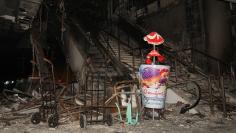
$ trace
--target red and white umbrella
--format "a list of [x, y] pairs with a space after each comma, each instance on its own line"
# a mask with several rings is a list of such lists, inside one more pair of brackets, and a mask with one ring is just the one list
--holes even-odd
[[144, 40], [148, 42], [148, 44], [159, 45], [163, 43], [164, 43], [164, 41], [163, 37], [162, 37], [156, 32], [151, 32], [151, 33], [145, 36], [144, 39]]

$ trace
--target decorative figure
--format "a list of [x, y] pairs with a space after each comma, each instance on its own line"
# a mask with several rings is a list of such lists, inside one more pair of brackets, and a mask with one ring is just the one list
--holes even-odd
[[146, 57], [146, 64], [141, 65], [139, 69], [140, 78], [143, 101], [144, 108], [145, 112], [151, 109], [152, 109], [152, 112], [148, 114], [152, 114], [153, 120], [156, 114], [158, 118], [162, 117], [165, 104], [166, 92], [166, 84], [168, 79], [170, 66], [164, 65], [160, 65], [160, 63], [164, 63], [165, 59], [165, 57], [161, 55], [156, 47], [164, 43], [164, 39], [156, 32], [151, 32], [151, 33], [145, 36], [144, 39], [148, 44], [152, 44], [154, 49], [150, 51]]
[[153, 50], [147, 55], [146, 64], [150, 63], [150, 58], [153, 57], [153, 61], [152, 64], [155, 64], [155, 57], [157, 57], [159, 62], [163, 63], [165, 60], [165, 58], [157, 51], [159, 50], [156, 50], [155, 46], [158, 45], [162, 45], [160, 44], [164, 43], [164, 39], [156, 32], [151, 32], [151, 33], [145, 36], [144, 39], [144, 40], [148, 42], [148, 44], [152, 44], [153, 46]]

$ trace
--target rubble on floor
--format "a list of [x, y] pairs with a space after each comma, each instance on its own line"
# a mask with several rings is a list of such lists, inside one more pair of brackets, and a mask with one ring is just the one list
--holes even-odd
[[[177, 100], [176, 103], [167, 102], [165, 109], [165, 119], [157, 120], [141, 120], [137, 125], [133, 126], [129, 126], [125, 124], [115, 121], [114, 126], [109, 126], [105, 124], [101, 123], [92, 125], [88, 125], [87, 128], [81, 128], [79, 121], [79, 115], [80, 111], [77, 107], [75, 101], [73, 100], [73, 96], [65, 96], [59, 101], [60, 111], [59, 109], [60, 115], [59, 125], [55, 128], [49, 128], [47, 123], [41, 122], [37, 125], [31, 124], [31, 117], [33, 113], [38, 111], [40, 104], [40, 95], [35, 91], [32, 92], [32, 98], [24, 96], [15, 95], [11, 96], [12, 101], [3, 97], [0, 97], [0, 132], [3, 133], [15, 132], [24, 133], [39, 133], [43, 132], [50, 133], [60, 133], [69, 132], [73, 133], [82, 132], [91, 133], [95, 132], [100, 133], [140, 133], [145, 132], [150, 133], [154, 132], [167, 133], [192, 133], [196, 132], [197, 133], [202, 132], [206, 133], [225, 132], [232, 133], [236, 132], [236, 116], [232, 112], [226, 117], [224, 117], [222, 112], [216, 105], [214, 108], [214, 115], [211, 111], [209, 105], [209, 95], [207, 91], [207, 80], [202, 80], [201, 76], [192, 74], [186, 75], [177, 78], [179, 82], [185, 81], [185, 78], [196, 81], [201, 86], [202, 92], [202, 98], [200, 102], [195, 109], [198, 111], [192, 114], [191, 111], [181, 114], [180, 113], [181, 108], [186, 104]], [[175, 86], [170, 88], [182, 96], [186, 95], [186, 92], [183, 92], [181, 86]], [[176, 85], [170, 81], [169, 85]], [[187, 97], [191, 98], [192, 95], [184, 97], [183, 98]]]
[[[142, 120], [135, 126], [129, 126], [125, 124], [120, 123], [116, 120], [113, 126], [109, 126], [102, 124], [90, 125], [84, 129], [80, 128], [79, 121], [75, 119], [71, 119], [63, 116], [61, 116], [60, 121], [60, 125], [55, 128], [49, 128], [46, 124], [42, 122], [37, 125], [32, 124], [30, 120], [32, 113], [36, 112], [39, 105], [39, 101], [35, 100], [29, 100], [27, 104], [11, 103], [6, 104], [7, 101], [1, 100], [0, 113], [0, 132], [3, 133], [15, 132], [22, 133], [39, 133], [43, 132], [50, 133], [60, 133], [69, 132], [73, 133], [81, 132], [92, 133], [96, 131], [98, 133], [137, 133], [146, 132], [150, 133], [154, 132], [167, 133], [187, 133], [202, 132], [206, 133], [225, 132], [232, 133], [236, 132], [236, 117], [234, 116], [224, 118], [221, 112], [217, 112], [213, 115], [209, 114], [209, 112], [201, 111], [201, 110], [196, 114], [187, 113], [183, 114], [179, 114], [179, 111], [183, 103], [170, 104], [166, 104], [165, 119], [159, 120]], [[74, 117], [75, 115], [71, 116]]]

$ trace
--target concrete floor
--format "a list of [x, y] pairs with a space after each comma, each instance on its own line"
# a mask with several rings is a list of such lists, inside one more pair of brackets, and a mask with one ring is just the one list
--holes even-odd
[[128, 133], [172, 133], [214, 133], [219, 132], [236, 133], [236, 120], [219, 119], [201, 118], [197, 116], [186, 115], [182, 115], [174, 116], [168, 115], [166, 120], [149, 120], [141, 121], [138, 125], [134, 126], [126, 126], [128, 125], [123, 126], [122, 124], [116, 123], [112, 126], [103, 125], [97, 124], [99, 125], [90, 125], [85, 129], [81, 129], [79, 125], [79, 121], [70, 122], [60, 125], [56, 128], [48, 128], [47, 123], [40, 123], [39, 125], [35, 125], [31, 124], [29, 118], [23, 120], [17, 121], [12, 121], [11, 124], [3, 125], [1, 123], [0, 130], [1, 133], [35, 133], [66, 133], [64, 132], [73, 133], [83, 132], [86, 133]]
[[[186, 114], [178, 114], [181, 105], [176, 104], [166, 105], [166, 110], [165, 114], [166, 120], [143, 120], [139, 122], [136, 126], [124, 125], [115, 120], [114, 126], [109, 126], [101, 124], [92, 125], [88, 125], [86, 129], [82, 129], [79, 124], [79, 120], [75, 120], [71, 121], [68, 119], [61, 118], [59, 127], [53, 128], [49, 128], [47, 124], [42, 122], [37, 125], [33, 125], [30, 121], [30, 114], [25, 113], [21, 119], [15, 119], [11, 120], [10, 118], [15, 115], [11, 114], [6, 115], [0, 114], [0, 133], [66, 133], [95, 133], [93, 132], [100, 133], [216, 133], [220, 132], [235, 133], [236, 131], [236, 116], [232, 116], [227, 118], [223, 118], [221, 113], [217, 112], [213, 115], [203, 111], [197, 114], [186, 113]], [[9, 120], [1, 119], [5, 118]]]

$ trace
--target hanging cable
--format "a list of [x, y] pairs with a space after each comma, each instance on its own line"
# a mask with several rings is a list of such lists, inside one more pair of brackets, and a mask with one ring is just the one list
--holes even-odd
[[35, 62], [34, 64], [35, 60], [35, 53], [34, 46], [32, 46], [32, 63], [31, 61], [32, 67], [32, 75], [30, 76], [32, 76], [28, 90], [31, 90], [33, 82], [32, 80], [35, 75]]
[[61, 24], [61, 30], [60, 28], [61, 34], [61, 38], [60, 36], [62, 44], [64, 45], [64, 41], [63, 37], [64, 39], [64, 34], [65, 30], [66, 30], [64, 25], [65, 13], [64, 0], [61, 0], [59, 4], [59, 11], [61, 16], [60, 17], [61, 22], [60, 20]]

